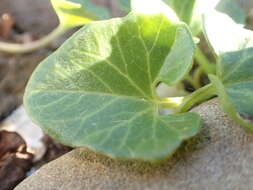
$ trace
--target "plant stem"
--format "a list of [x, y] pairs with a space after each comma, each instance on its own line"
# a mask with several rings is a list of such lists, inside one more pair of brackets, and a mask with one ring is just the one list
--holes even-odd
[[211, 98], [211, 97], [215, 96], [215, 92], [213, 87], [212, 84], [209, 84], [197, 90], [191, 94], [187, 96], [184, 98], [182, 103], [178, 108], [176, 112], [177, 113], [182, 113], [188, 111], [189, 109], [195, 105], [199, 104]]
[[28, 53], [46, 46], [55, 39], [61, 35], [66, 31], [66, 28], [61, 25], [59, 25], [59, 26], [46, 36], [36, 41], [24, 44], [17, 44], [4, 42], [0, 42], [0, 51], [6, 52], [9, 53]]
[[206, 74], [214, 74], [216, 73], [216, 69], [214, 64], [211, 63], [203, 53], [199, 47], [196, 48], [195, 58], [197, 61], [199, 65]]
[[231, 102], [228, 96], [222, 83], [217, 76], [211, 75], [209, 75], [209, 77], [211, 81], [215, 86], [216, 93], [219, 97], [219, 99], [225, 113], [229, 116], [240, 125], [244, 127], [247, 130], [251, 132], [253, 132], [253, 124], [252, 122], [248, 122], [242, 118], [241, 118], [239, 114], [236, 110], [234, 106]]
[[239, 113], [237, 113], [235, 109], [227, 110], [229, 109], [224, 108], [224, 112], [229, 116], [240, 125], [244, 127], [247, 131], [252, 132], [253, 132], [253, 123], [251, 122], [249, 122], [240, 117]]
[[198, 85], [198, 81], [195, 81], [189, 73], [185, 76], [185, 78], [184, 79], [188, 81], [192, 86], [194, 89], [198, 89], [201, 87]]

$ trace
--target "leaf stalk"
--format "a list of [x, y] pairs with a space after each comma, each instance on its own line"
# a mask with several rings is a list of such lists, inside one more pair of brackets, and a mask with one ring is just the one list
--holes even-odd
[[200, 104], [209, 99], [215, 96], [215, 93], [214, 88], [212, 84], [209, 84], [205, 86], [201, 88], [200, 88], [191, 94], [187, 96], [183, 99], [182, 103], [178, 108], [176, 111], [176, 113], [181, 113], [186, 112], [195, 105], [196, 105]]
[[199, 65], [206, 74], [215, 74], [216, 72], [216, 65], [211, 63], [208, 59], [204, 54], [200, 48], [198, 47], [197, 46], [195, 54], [195, 58]]
[[8, 53], [17, 53], [19, 54], [31, 52], [44, 47], [63, 34], [67, 29], [60, 24], [59, 26], [46, 36], [36, 41], [24, 44], [19, 44], [4, 42], [0, 42], [0, 51]]

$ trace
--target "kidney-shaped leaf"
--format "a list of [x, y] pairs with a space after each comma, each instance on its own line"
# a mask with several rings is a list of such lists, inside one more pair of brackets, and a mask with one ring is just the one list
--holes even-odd
[[[95, 22], [87, 25], [66, 42], [61, 48], [39, 65], [30, 80], [25, 95], [25, 106], [29, 115], [48, 133], [57, 140], [65, 144], [76, 147], [83, 146], [116, 158], [136, 158], [147, 160], [162, 159], [173, 153], [183, 140], [193, 136], [200, 130], [200, 117], [194, 113], [164, 116], [159, 115], [158, 110], [161, 102], [155, 93], [155, 88], [158, 78], [168, 84], [173, 84], [182, 79], [183, 75], [177, 76], [178, 70], [186, 75], [192, 63], [192, 57], [187, 56], [193, 54], [194, 44], [186, 26], [182, 24], [172, 23], [164, 14], [146, 15], [132, 13], [124, 18]], [[178, 40], [184, 40], [180, 49]], [[169, 78], [164, 75], [167, 69], [172, 71], [167, 73]], [[188, 55], [181, 59], [177, 58], [184, 54]], [[169, 52], [174, 52], [172, 56]]]
[[94, 4], [88, 0], [51, 0], [53, 6], [59, 18], [60, 22], [63, 26], [67, 28], [74, 27], [80, 25], [82, 25], [90, 22], [94, 20], [105, 19], [109, 18], [109, 13], [107, 9], [105, 8]]

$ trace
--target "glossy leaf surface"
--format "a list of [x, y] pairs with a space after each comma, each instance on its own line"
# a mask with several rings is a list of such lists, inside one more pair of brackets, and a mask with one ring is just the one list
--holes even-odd
[[[200, 129], [200, 117], [194, 113], [187, 113], [175, 115], [161, 116], [158, 112], [160, 104], [164, 103], [154, 94], [158, 80], [172, 85], [181, 80], [191, 67], [194, 44], [187, 27], [183, 24], [173, 22], [163, 14], [142, 15], [134, 12], [121, 19], [113, 19], [106, 21], [95, 22], [87, 25], [66, 42], [61, 48], [39, 65], [30, 80], [25, 95], [25, 106], [29, 115], [48, 133], [57, 140], [65, 144], [76, 147], [84, 146], [115, 158], [130, 158], [148, 160], [156, 160], [163, 159], [174, 152], [184, 139], [194, 136]], [[179, 54], [187, 54], [179, 59]], [[184, 43], [180, 44], [183, 39]]]

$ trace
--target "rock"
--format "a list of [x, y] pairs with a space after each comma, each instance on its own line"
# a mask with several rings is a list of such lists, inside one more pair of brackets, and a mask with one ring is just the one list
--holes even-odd
[[22, 182], [15, 190], [99, 190], [197, 190], [251, 190], [253, 186], [253, 135], [247, 133], [224, 114], [216, 100], [212, 100], [193, 109], [193, 111], [199, 113], [202, 117], [204, 121], [204, 126], [201, 133], [187, 142], [169, 159], [159, 164], [153, 164], [135, 161], [116, 161], [101, 155], [96, 154], [83, 148], [77, 149], [46, 165], [39, 170], [33, 175]]

